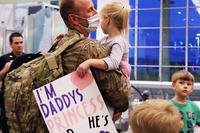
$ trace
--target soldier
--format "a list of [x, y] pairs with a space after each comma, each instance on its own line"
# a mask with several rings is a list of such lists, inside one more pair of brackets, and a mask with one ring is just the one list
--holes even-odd
[[[71, 34], [72, 30], [78, 32], [78, 34], [82, 34], [86, 37], [88, 37], [89, 33], [97, 29], [97, 28], [99, 24], [99, 17], [95, 8], [91, 0], [61, 0], [60, 9], [60, 13], [62, 17], [62, 18], [69, 30], [67, 34]], [[121, 114], [121, 112], [125, 111], [128, 107], [128, 96], [130, 92], [130, 86], [125, 83], [126, 82], [124, 77], [124, 82], [122, 81], [116, 80], [116, 77], [113, 75], [119, 75], [113, 71], [106, 71], [98, 69], [95, 69], [91, 68], [94, 77], [100, 90], [103, 97], [107, 105], [114, 107], [115, 111], [114, 112], [113, 120], [114, 120], [118, 119]], [[107, 49], [106, 49], [102, 46], [96, 41], [89, 39], [85, 39], [79, 43], [75, 44], [76, 45], [72, 48], [66, 51], [63, 55], [63, 61], [65, 74], [67, 74], [73, 71], [75, 71], [79, 64], [80, 64], [86, 60], [92, 58], [99, 58], [97, 59], [103, 58], [109, 55], [109, 53]], [[69, 59], [73, 54], [73, 62]], [[123, 82], [120, 86], [119, 82]], [[124, 88], [126, 89], [121, 89], [125, 86], [128, 86]], [[113, 85], [115, 84], [119, 84], [117, 86]], [[123, 85], [123, 83], [126, 84], [127, 85]]]
[[[48, 65], [47, 61], [45, 55], [25, 65], [22, 65], [21, 68], [16, 69], [7, 75], [5, 85], [6, 89], [5, 93], [6, 97], [6, 113], [8, 120], [9, 128], [10, 132], [27, 132], [29, 133], [42, 132], [40, 133], [47, 132], [47, 129], [41, 114], [40, 113], [32, 92], [35, 89], [62, 76], [70, 73], [76, 71], [77, 67], [83, 62], [88, 59], [93, 58], [103, 58], [109, 55], [110, 51], [98, 43], [98, 41], [87, 38], [90, 32], [96, 29], [99, 22], [98, 16], [96, 11], [91, 0], [61, 0], [60, 7], [60, 13], [65, 23], [69, 30], [64, 36], [53, 45], [49, 51], [53, 53], [47, 55], [62, 53], [57, 56], [58, 61], [58, 65], [54, 60], [50, 63], [55, 65]], [[114, 70], [106, 71], [98, 69], [91, 68], [94, 77], [98, 87], [103, 97], [106, 104], [114, 108], [115, 114], [114, 112], [113, 120], [116, 120], [120, 117], [121, 113], [127, 110], [129, 106], [128, 103], [128, 97], [130, 93], [130, 83], [127, 83], [127, 78], [122, 72], [118, 70]], [[13, 84], [13, 78], [14, 76], [16, 81]], [[54, 67], [51, 70], [50, 67]], [[26, 66], [31, 65], [28, 67]]]

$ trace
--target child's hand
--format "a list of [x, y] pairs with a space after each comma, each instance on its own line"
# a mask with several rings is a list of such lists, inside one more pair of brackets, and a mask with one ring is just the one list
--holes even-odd
[[85, 61], [79, 65], [76, 71], [79, 77], [82, 78], [84, 77], [90, 67], [89, 62], [87, 60]]
[[115, 121], [116, 121], [121, 117], [122, 113], [122, 112], [114, 110], [116, 111], [114, 112], [112, 120]]

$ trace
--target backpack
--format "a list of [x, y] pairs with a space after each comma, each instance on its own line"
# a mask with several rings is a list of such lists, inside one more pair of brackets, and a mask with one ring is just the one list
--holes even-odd
[[12, 63], [9, 69], [9, 72], [13, 70], [14, 69], [18, 68], [20, 66], [24, 63], [26, 63], [43, 55], [39, 52], [37, 53], [31, 53], [27, 54], [25, 53], [22, 55], [15, 58]]
[[50, 82], [64, 75], [63, 70], [61, 57], [61, 53], [65, 50], [71, 47], [76, 43], [84, 38], [84, 37], [74, 31], [73, 34], [66, 35], [61, 39], [55, 42], [47, 53], [27, 63], [22, 64], [21, 66], [13, 70], [6, 75], [5, 82], [5, 102], [6, 116], [8, 119], [7, 123], [9, 128], [10, 133], [44, 133], [48, 132], [48, 130], [40, 112], [34, 96], [33, 94], [33, 90]]

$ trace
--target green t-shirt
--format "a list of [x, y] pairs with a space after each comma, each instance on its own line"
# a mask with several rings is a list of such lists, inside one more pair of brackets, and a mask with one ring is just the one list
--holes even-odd
[[181, 116], [180, 126], [181, 130], [180, 128], [180, 133], [193, 133], [194, 131], [194, 126], [196, 125], [200, 125], [200, 110], [198, 106], [194, 102], [190, 101], [187, 100], [186, 104], [182, 104], [178, 103], [175, 101], [171, 99], [170, 102], [179, 109]]

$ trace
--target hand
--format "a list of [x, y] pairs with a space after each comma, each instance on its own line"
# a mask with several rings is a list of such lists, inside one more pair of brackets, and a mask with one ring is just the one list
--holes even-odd
[[84, 77], [90, 67], [90, 65], [88, 61], [87, 60], [85, 61], [79, 65], [76, 71], [79, 77], [82, 78]]
[[113, 116], [112, 120], [115, 121], [116, 121], [121, 117], [122, 113], [123, 112], [115, 111], [113, 115]]
[[6, 63], [3, 69], [4, 73], [7, 73], [8, 72], [13, 61], [14, 60], [10, 60], [10, 61]]
[[0, 72], [0, 81], [2, 81], [6, 74], [8, 72], [13, 61], [12, 60], [8, 62], [4, 65], [4, 67]]

